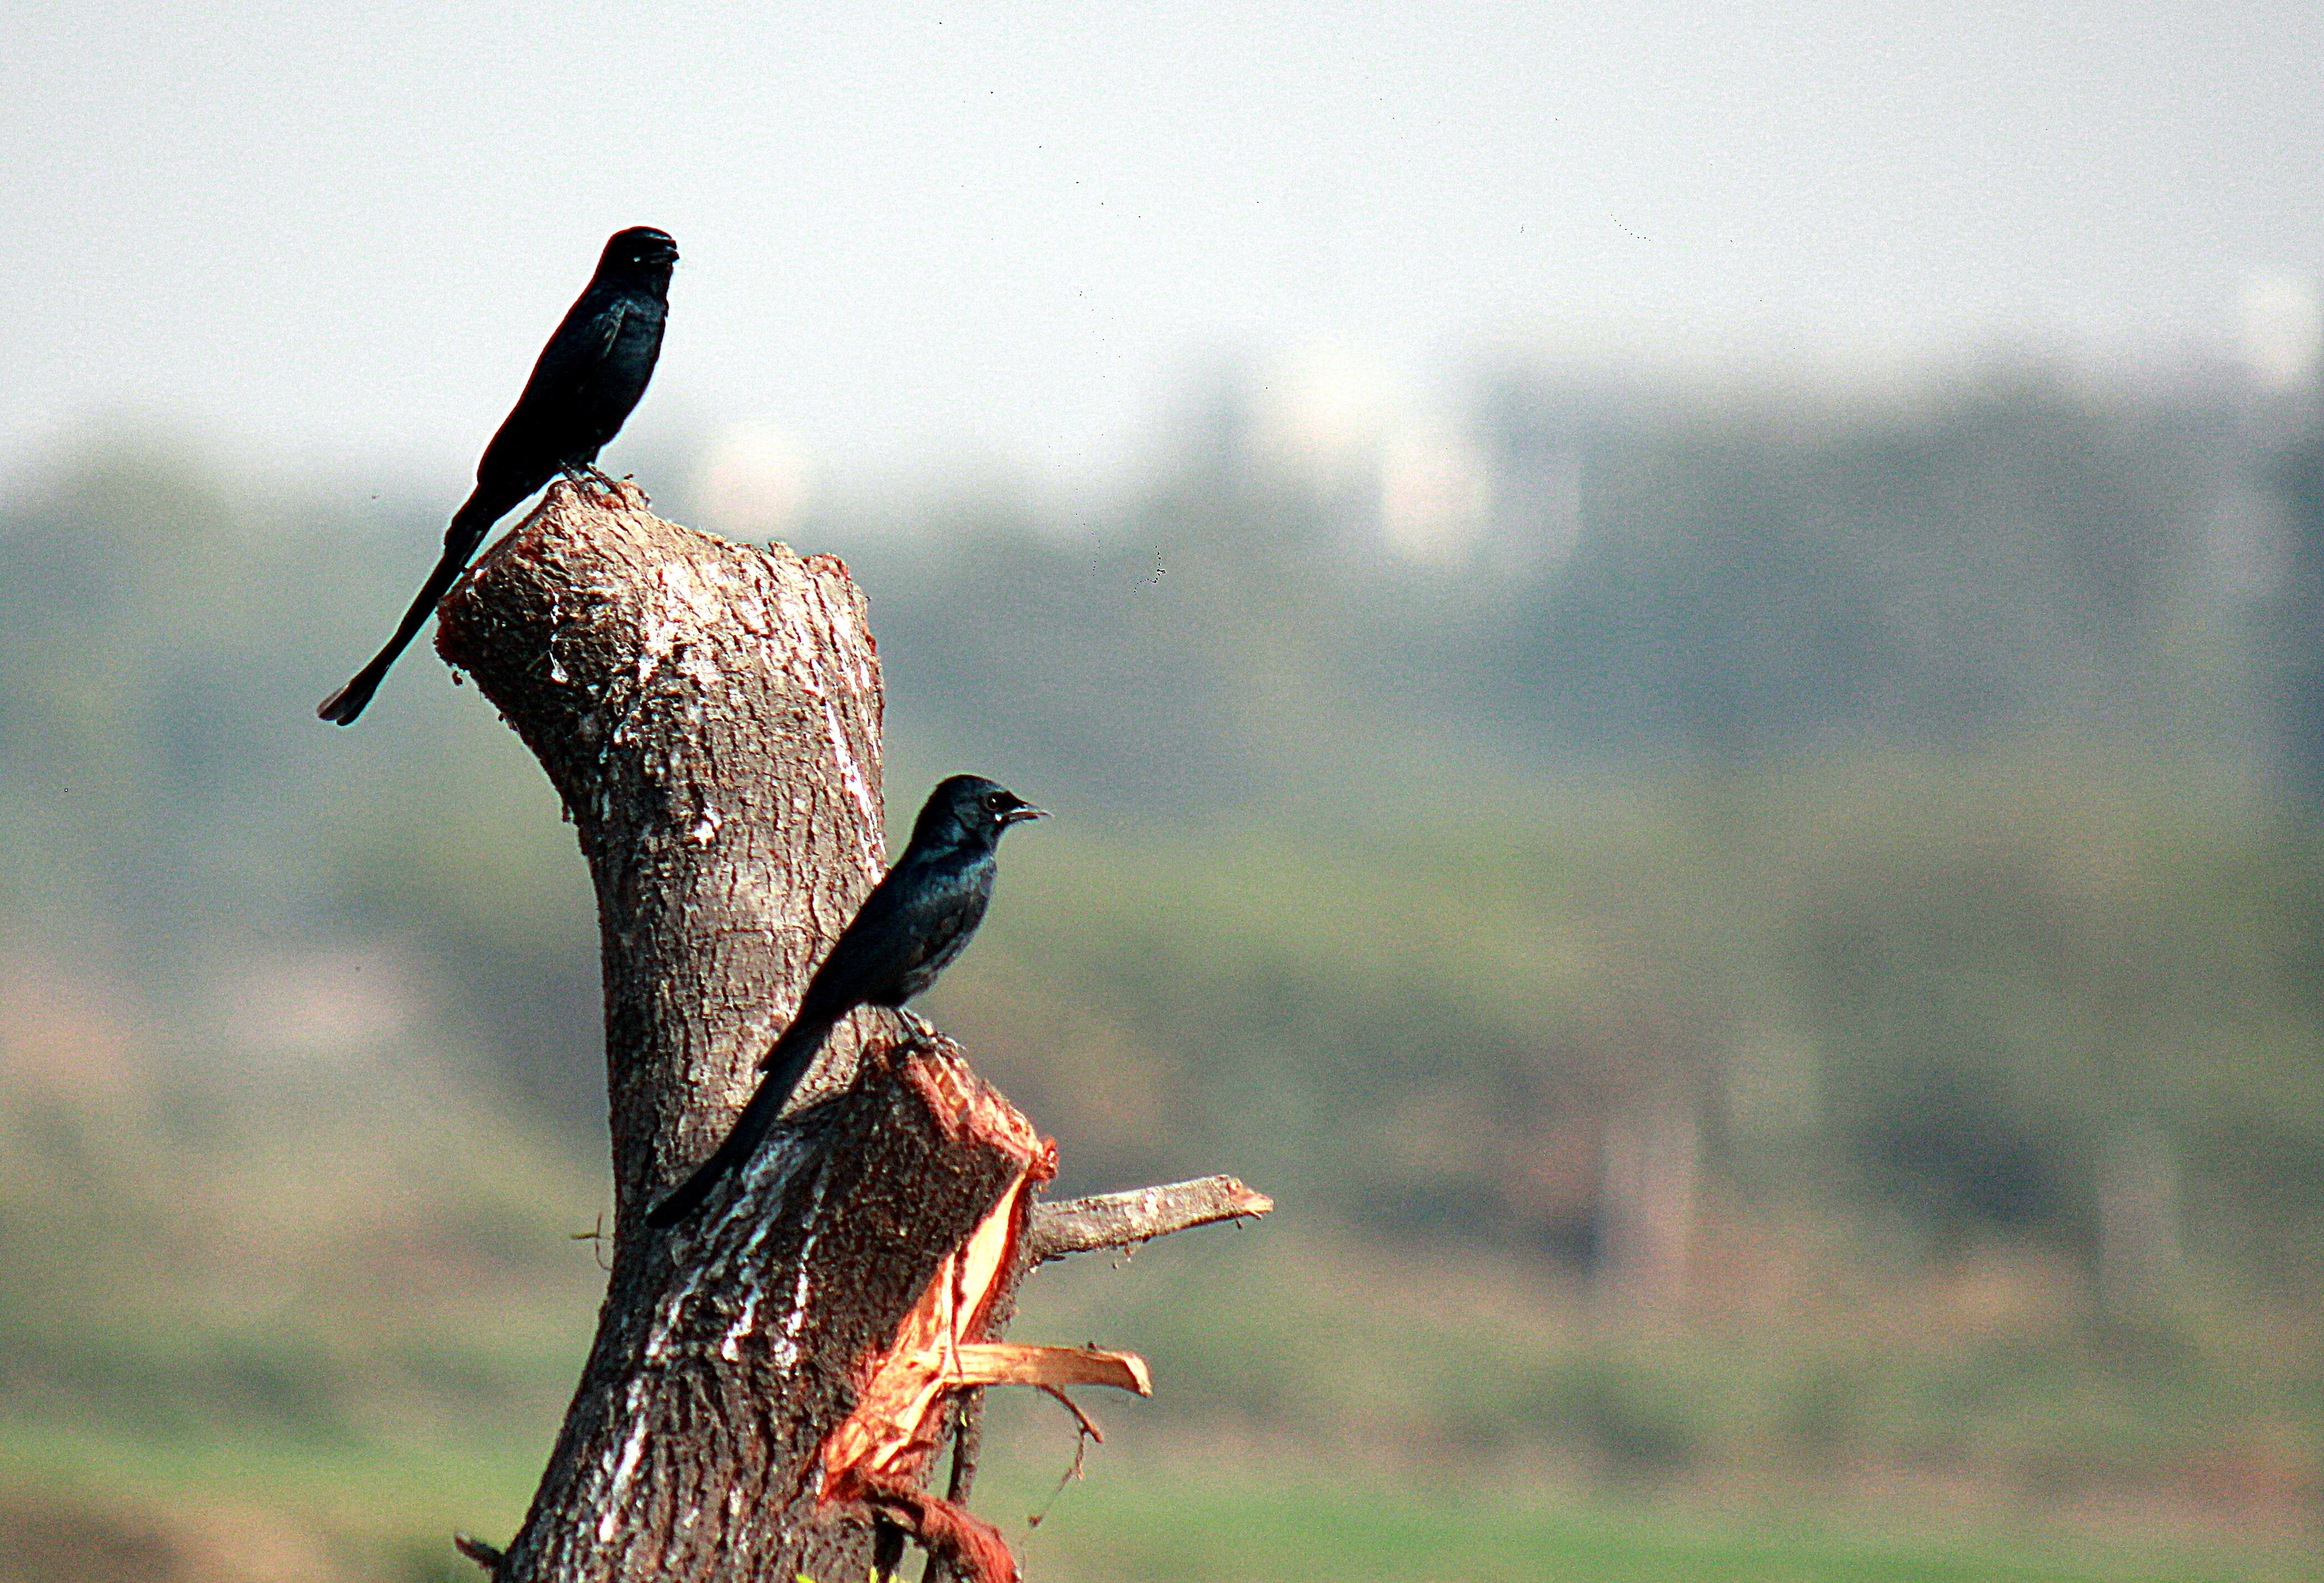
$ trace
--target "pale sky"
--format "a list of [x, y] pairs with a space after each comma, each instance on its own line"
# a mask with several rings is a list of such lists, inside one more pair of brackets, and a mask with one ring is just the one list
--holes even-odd
[[1644, 0], [1618, 5], [1102, 4], [699, 7], [535, 4], [29, 5], [0, 9], [0, 176], [14, 239], [0, 266], [17, 332], [0, 399], [0, 470], [20, 467], [97, 413], [134, 409], [275, 461], [457, 496], [480, 450], [611, 229], [647, 222], [673, 231], [682, 250], [662, 373], [622, 445], [670, 445], [737, 423], [784, 436], [832, 475], [929, 472], [970, 457], [1049, 480], [1102, 479], [1139, 450], [1199, 371], [1227, 356], [1321, 346], [1414, 380], [1447, 374], [1490, 346], [1637, 366], [1903, 369], [2001, 345], [2154, 358], [2227, 349], [2249, 281], [2312, 281], [2324, 268], [2324, 7], [2157, 5], [1907, 5], [1867, 0], [1748, 7]]

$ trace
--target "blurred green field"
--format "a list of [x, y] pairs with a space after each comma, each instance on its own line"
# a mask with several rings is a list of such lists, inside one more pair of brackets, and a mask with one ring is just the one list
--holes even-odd
[[[990, 936], [931, 1007], [1065, 1147], [1071, 1191], [1226, 1167], [1278, 1195], [1276, 1217], [1041, 1272], [1014, 1328], [1020, 1338], [1132, 1347], [1156, 1367], [1157, 1403], [1090, 1403], [1112, 1436], [1027, 1546], [1038, 1578], [1258, 1578], [1322, 1569], [1389, 1578], [2261, 1578], [2311, 1575], [2323, 1356], [2302, 1271], [2312, 1225], [2294, 1176], [2254, 1181], [2236, 1149], [2309, 1127], [2294, 950], [2299, 890], [2248, 801], [2188, 778], [2107, 776], [2087, 743], [1969, 761], [1909, 758], [1665, 786], [1368, 844], [1352, 818], [1319, 842], [1259, 821], [1182, 843], [1064, 831], [1014, 866]], [[461, 1576], [447, 1530], [504, 1538], [520, 1515], [586, 1345], [600, 1281], [586, 1235], [603, 1210], [596, 1146], [543, 1121], [458, 1042], [390, 1032], [333, 1052], [223, 1021], [162, 1033], [82, 985], [79, 1017], [38, 1025], [74, 1062], [44, 1065], [12, 1021], [0, 1127], [14, 1168], [0, 1184], [0, 1440], [14, 1546], [113, 1545], [129, 1578], [333, 1576], [384, 1582]], [[1942, 1193], [1946, 1170], [1888, 1178], [1844, 1153], [1839, 1118], [1895, 1102], [1872, 1062], [1801, 1085], [1799, 1042], [1754, 1047], [1729, 1031], [1806, 1005], [1844, 1018], [1895, 999], [1893, 984], [1831, 972], [1801, 915], [1897, 922], [1907, 911], [1852, 876], [1898, 865], [1979, 899], [1926, 925], [1978, 992], [1983, 1027], [2048, 1063], [2025, 1080], [1996, 1064], [1983, 1115], [2025, 1137], [2038, 1212], [1996, 1220]], [[1588, 1203], [1542, 1173], [1597, 1137], [1566, 1125], [1589, 1072], [1608, 1083], [1692, 1081], [1721, 1170], [1701, 1188], [1676, 1291], [1628, 1292], [1590, 1256]], [[2125, 1116], [2164, 1118], [2185, 1140], [2187, 1254], [2151, 1288], [2110, 1294], [2100, 1281], [2092, 1154]], [[981, 1509], [1012, 1521], [1044, 1506], [1071, 1442], [1038, 1402], [1000, 1406]], [[2232, 1036], [2241, 1053], [2210, 1071], [2147, 1054]], [[2270, 1258], [2232, 1235], [2255, 1201], [2269, 1210]], [[2102, 1077], [2061, 1087], [2041, 1075], [2064, 1062]], [[414, 970], [381, 956], [360, 971], [391, 984]], [[1451, 1030], [1461, 1053], [1411, 1062]], [[1465, 943], [1526, 940], [1523, 959]]]
[[[1058, 814], [1013, 845], [991, 921], [927, 1007], [1062, 1148], [1065, 1192], [1229, 1170], [1277, 1196], [1276, 1216], [1039, 1275], [1015, 1333], [1136, 1348], [1155, 1367], [1155, 1403], [1091, 1403], [1110, 1440], [1030, 1534], [1072, 1449], [1047, 1404], [998, 1405], [982, 1508], [1012, 1524], [1037, 1578], [2255, 1578], [2312, 1576], [2324, 1497], [2324, 861], [2267, 723], [2288, 664], [2205, 570], [2233, 423], [2021, 389], [1840, 423], [1617, 412], [1595, 436], [1587, 532], [1565, 566], [1424, 575], [1347, 554], [1346, 524], [1231, 451], [1193, 458], [1084, 539], [1001, 511], [915, 537], [821, 521], [870, 591], [890, 695], [890, 824], [939, 772], [990, 770]], [[550, 792], [491, 712], [416, 655], [360, 732], [320, 732], [308, 710], [372, 640], [435, 525], [244, 489], [115, 436], [0, 510], [0, 1577], [189, 1583], [422, 1583], [473, 1574], [444, 1536], [513, 1528], [576, 1377], [603, 1283], [586, 1238], [605, 1210], [595, 935], [584, 870]], [[1161, 526], [1172, 575], [1147, 582]]]
[[1385, 1487], [1365, 1491], [1310, 1481], [1237, 1489], [1189, 1482], [1137, 1486], [1117, 1477], [1070, 1489], [1022, 1552], [1028, 1568], [1057, 1579], [1155, 1580], [1197, 1577], [1233, 1583], [1305, 1576], [1512, 1583], [1677, 1583], [1689, 1578], [1766, 1583], [2064, 1583], [2141, 1579], [2181, 1583], [2316, 1577], [2316, 1558], [2263, 1548], [2235, 1555], [2214, 1539], [2022, 1539], [1935, 1521], [1916, 1532], [1832, 1517], [1742, 1518], [1705, 1505], [1552, 1506], [1517, 1497]]
[[[1084, 1478], [1059, 1486], [1069, 1452], [1048, 1463], [1012, 1455], [982, 1474], [978, 1505], [1002, 1525], [1028, 1576], [1068, 1583], [1199, 1578], [1242, 1583], [1299, 1576], [1365, 1577], [1390, 1583], [1680, 1583], [1697, 1578], [1775, 1583], [2260, 1583], [2324, 1576], [2314, 1551], [2282, 1541], [2178, 1525], [2167, 1515], [2091, 1513], [2078, 1531], [1948, 1513], [1925, 1492], [1915, 1517], [1870, 1499], [1850, 1509], [1769, 1510], [1695, 1498], [1574, 1500], [1306, 1468], [1243, 1477], [1173, 1463], [1124, 1465], [1094, 1453]], [[253, 1444], [167, 1449], [58, 1433], [12, 1431], [0, 1444], [0, 1577], [11, 1583], [279, 1583], [326, 1576], [358, 1583], [448, 1583], [477, 1574], [448, 1544], [447, 1512], [466, 1530], [504, 1533], [522, 1509], [535, 1455], [514, 1446], [497, 1458], [286, 1453]]]

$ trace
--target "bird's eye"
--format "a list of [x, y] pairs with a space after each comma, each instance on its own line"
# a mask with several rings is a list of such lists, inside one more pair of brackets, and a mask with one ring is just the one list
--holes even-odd
[[983, 801], [988, 810], [996, 813], [1002, 811], [1005, 805], [1005, 799], [1003, 794], [996, 792], [986, 795]]

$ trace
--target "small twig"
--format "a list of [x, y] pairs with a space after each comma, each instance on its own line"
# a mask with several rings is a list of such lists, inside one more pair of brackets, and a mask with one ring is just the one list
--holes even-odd
[[1129, 1245], [1191, 1227], [1269, 1213], [1273, 1200], [1226, 1174], [1035, 1207], [1028, 1239], [1029, 1262], [1038, 1264], [1076, 1253]]
[[503, 1552], [496, 1547], [466, 1534], [456, 1532], [453, 1537], [454, 1548], [489, 1574], [497, 1572], [503, 1560]]
[[1090, 1440], [1102, 1445], [1103, 1438], [1102, 1431], [1093, 1419], [1059, 1387], [1044, 1385], [1037, 1387], [1064, 1405], [1076, 1422], [1080, 1433]]
[[[970, 1496], [981, 1449], [983, 1388], [969, 1387], [958, 1393], [952, 1406], [953, 1428], [952, 1459], [945, 1498], [954, 1505], [964, 1507]], [[931, 1551], [920, 1583], [951, 1583], [955, 1572], [945, 1558]]]
[[591, 1242], [593, 1250], [593, 1256], [602, 1271], [611, 1273], [612, 1265], [605, 1259], [604, 1253], [604, 1235], [602, 1212], [597, 1216], [592, 1231], [568, 1234], [570, 1239]]
[[1074, 1460], [1063, 1474], [1040, 1511], [1028, 1515], [1028, 1528], [1036, 1529], [1045, 1521], [1067, 1484], [1083, 1477], [1087, 1447], [1093, 1441], [1102, 1444], [1102, 1437], [1096, 1425], [1061, 1391], [1043, 1385], [1043, 1390], [1064, 1404], [1077, 1422], [1077, 1433]]

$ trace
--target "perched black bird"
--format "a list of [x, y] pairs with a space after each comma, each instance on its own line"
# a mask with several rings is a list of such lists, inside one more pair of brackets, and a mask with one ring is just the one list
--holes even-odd
[[899, 1008], [927, 989], [966, 945], [988, 907], [995, 879], [997, 843], [1010, 825], [1045, 815], [1012, 793], [978, 776], [954, 776], [937, 785], [920, 811], [906, 850], [864, 902], [815, 973], [790, 1025], [758, 1064], [767, 1074], [724, 1143], [697, 1171], [649, 1215], [650, 1225], [673, 1226], [692, 1214], [723, 1176], [751, 1158], [832, 1028], [859, 1005]]
[[678, 252], [669, 235], [642, 225], [618, 232], [608, 241], [591, 281], [544, 347], [521, 395], [479, 461], [475, 489], [448, 525], [441, 557], [386, 646], [362, 671], [318, 706], [318, 717], [344, 725], [354, 722], [384, 676], [458, 575], [495, 522], [560, 472], [576, 479], [585, 472], [604, 482], [594, 462], [643, 396], [656, 364], [665, 329], [668, 292]]

